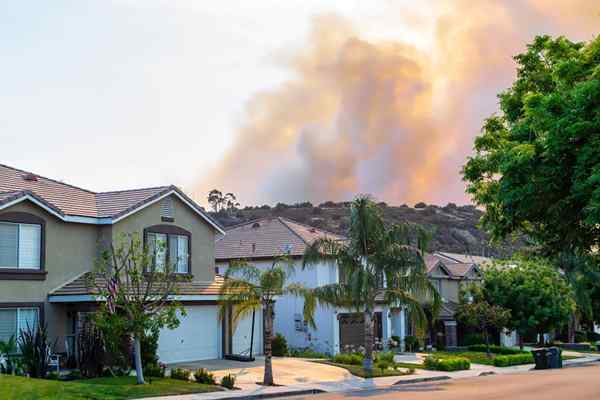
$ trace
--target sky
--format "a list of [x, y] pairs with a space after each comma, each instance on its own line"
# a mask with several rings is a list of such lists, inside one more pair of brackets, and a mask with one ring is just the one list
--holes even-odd
[[512, 0], [498, 1], [436, 0], [416, 2], [400, 0], [287, 0], [227, 1], [174, 0], [54, 1], [5, 0], [0, 3], [0, 162], [97, 191], [176, 184], [202, 203], [212, 188], [236, 193], [242, 205], [348, 200], [358, 193], [368, 193], [391, 204], [469, 202], [459, 173], [485, 118], [498, 111], [496, 94], [510, 86], [515, 74], [514, 57], [538, 34], [564, 35], [574, 40], [589, 40], [600, 33], [600, 0]]

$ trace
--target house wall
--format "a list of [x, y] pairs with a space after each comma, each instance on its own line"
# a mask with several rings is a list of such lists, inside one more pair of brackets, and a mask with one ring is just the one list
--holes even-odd
[[192, 252], [191, 256], [192, 273], [195, 281], [213, 281], [215, 274], [214, 247], [215, 245], [215, 230], [192, 210], [175, 196], [172, 196], [174, 209], [174, 222], [162, 222], [160, 212], [160, 202], [155, 203], [135, 213], [120, 221], [112, 226], [112, 234], [113, 242], [116, 243], [122, 234], [136, 232], [142, 235], [144, 229], [151, 226], [160, 224], [178, 226], [192, 232], [191, 243]]
[[[321, 352], [334, 353], [339, 352], [339, 329], [337, 317], [338, 312], [335, 308], [319, 306], [315, 312], [314, 318], [317, 330], [308, 326], [299, 330], [296, 329], [296, 321], [298, 317], [302, 320], [304, 301], [300, 298], [290, 295], [286, 295], [277, 299], [275, 308], [274, 331], [283, 335], [287, 340], [289, 348], [304, 348], [309, 347]], [[297, 259], [294, 261], [295, 271], [286, 284], [298, 283], [311, 288], [336, 282], [338, 277], [337, 266], [329, 264], [321, 264], [302, 270], [302, 260]], [[264, 269], [271, 267], [272, 261], [256, 261], [250, 262], [259, 268]], [[220, 261], [217, 265], [221, 274], [225, 273], [228, 264]]]
[[[66, 223], [60, 220], [39, 207], [28, 202], [21, 202], [0, 212], [0, 220], [3, 213], [11, 212], [25, 212], [45, 219], [45, 271], [47, 271], [46, 279], [41, 281], [25, 280], [0, 280], [0, 303], [44, 303], [44, 316], [51, 337], [62, 337], [66, 334], [67, 322], [63, 306], [47, 303], [47, 293], [53, 289], [76, 277], [84, 272], [92, 269], [97, 252], [98, 227], [94, 225]], [[60, 349], [63, 343], [59, 341], [58, 345]]]

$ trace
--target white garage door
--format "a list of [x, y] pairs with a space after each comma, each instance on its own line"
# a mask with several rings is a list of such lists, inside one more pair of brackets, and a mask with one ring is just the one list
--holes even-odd
[[[232, 340], [233, 354], [248, 354], [249, 349], [250, 347], [252, 327], [252, 315], [250, 314], [239, 321], [234, 331]], [[253, 354], [258, 355], [263, 354], [262, 347], [262, 332], [263, 328], [262, 321], [262, 311], [257, 311], [255, 315], [254, 332], [254, 337]]]
[[180, 316], [180, 323], [179, 327], [173, 330], [167, 329], [162, 329], [160, 333], [158, 349], [158, 354], [160, 361], [167, 363], [185, 362], [198, 360], [219, 358], [220, 325], [217, 306], [190, 306], [186, 308], [187, 315], [184, 317]]

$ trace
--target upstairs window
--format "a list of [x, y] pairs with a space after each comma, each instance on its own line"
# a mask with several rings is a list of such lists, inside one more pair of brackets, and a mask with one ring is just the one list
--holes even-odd
[[7, 222], [0, 221], [0, 268], [19, 269], [41, 269], [41, 256], [42, 226], [38, 224], [31, 224]]
[[150, 228], [146, 230], [146, 243], [153, 255], [153, 261], [157, 271], [165, 271], [167, 264], [171, 268], [173, 272], [185, 274], [190, 273], [190, 235], [182, 229], [176, 227], [162, 226]]

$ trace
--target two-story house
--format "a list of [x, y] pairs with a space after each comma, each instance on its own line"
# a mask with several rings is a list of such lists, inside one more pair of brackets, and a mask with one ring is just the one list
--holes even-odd
[[[161, 330], [158, 349], [160, 360], [167, 363], [219, 358], [231, 349], [230, 343], [240, 341], [219, 317], [217, 301], [223, 278], [215, 275], [215, 235], [225, 233], [199, 206], [175, 186], [171, 186], [97, 193], [0, 164], [0, 342], [18, 334], [25, 327], [43, 323], [47, 325], [52, 340], [57, 339], [58, 351], [73, 351], [77, 330], [83, 320], [98, 305], [93, 288], [87, 288], [86, 276], [92, 269], [100, 251], [116, 241], [120, 234], [136, 232], [144, 236], [145, 243], [154, 243], [159, 249], [156, 262], [161, 263], [177, 260], [177, 273], [189, 275], [193, 278], [178, 288], [176, 299], [186, 307], [187, 316], [180, 318], [181, 324], [176, 330]], [[260, 352], [262, 342], [258, 334], [255, 349]]]
[[[337, 240], [345, 240], [342, 236], [284, 218], [272, 218], [268, 217], [228, 228], [226, 235], [217, 237], [216, 248], [216, 262], [218, 273], [223, 274], [231, 260], [245, 259], [260, 268], [268, 268], [276, 257], [286, 254], [294, 260], [295, 272], [289, 283], [299, 283], [310, 288], [339, 282], [339, 273], [335, 263], [324, 263], [302, 270], [302, 257], [307, 247], [320, 237], [328, 237]], [[348, 346], [362, 345], [364, 341], [364, 322], [362, 314], [332, 307], [318, 307], [315, 316], [317, 329], [313, 329], [306, 324], [302, 317], [303, 299], [288, 295], [278, 299], [275, 306], [274, 330], [286, 337], [289, 346], [293, 348], [309, 348], [332, 354], [342, 351]], [[467, 256], [446, 253], [426, 254], [425, 261], [428, 274], [443, 299], [442, 309], [437, 321], [438, 327], [443, 333], [448, 346], [456, 346], [458, 332], [454, 315], [459, 295], [460, 285], [468, 281], [480, 279], [480, 271], [474, 260], [461, 259]], [[374, 333], [376, 340], [385, 345], [392, 336], [398, 336], [402, 342], [407, 335], [414, 333], [413, 326], [410, 322], [406, 310], [401, 307], [391, 307], [380, 304], [376, 308], [374, 318]]]

